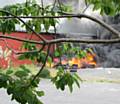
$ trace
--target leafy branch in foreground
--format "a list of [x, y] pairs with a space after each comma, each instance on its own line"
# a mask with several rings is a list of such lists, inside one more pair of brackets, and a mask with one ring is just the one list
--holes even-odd
[[68, 87], [71, 93], [73, 90], [73, 85], [76, 84], [78, 88], [79, 87], [80, 89], [80, 83], [78, 83], [82, 81], [83, 80], [79, 77], [80, 76], [75, 73], [71, 73], [70, 71], [65, 71], [63, 67], [59, 67], [58, 70], [58, 71], [55, 77], [54, 76], [51, 80], [53, 83], [53, 85], [54, 83], [57, 89], [62, 89], [60, 90], [64, 91], [66, 86], [68, 86]]
[[[31, 80], [32, 74], [29, 69], [28, 69], [23, 66], [22, 67], [17, 69], [18, 70], [13, 69], [9, 69], [4, 71], [3, 73], [3, 70], [0, 74], [0, 88], [4, 88], [8, 90], [7, 91], [8, 95], [12, 95], [12, 96], [11, 100], [15, 100], [21, 104], [27, 104], [25, 103], [32, 104], [42, 104], [42, 103], [39, 99], [38, 97], [44, 96], [44, 92], [42, 91], [40, 91], [36, 89], [37, 87], [33, 82], [32, 84], [29, 88], [25, 86], [27, 86], [27, 85], [32, 79]], [[39, 79], [35, 80], [36, 83], [38, 84], [40, 80], [41, 79]]]
[[109, 15], [113, 16], [119, 14], [120, 12], [120, 4], [119, 0], [111, 0], [109, 3], [109, 0], [85, 0], [87, 3], [92, 4], [93, 4], [94, 7], [93, 10], [100, 10], [100, 13], [103, 14]]

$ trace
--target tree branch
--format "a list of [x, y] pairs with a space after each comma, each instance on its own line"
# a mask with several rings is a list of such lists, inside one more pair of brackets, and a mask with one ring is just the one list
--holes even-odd
[[[19, 16], [19, 17], [12, 15], [13, 16], [8, 16], [0, 17], [0, 19], [9, 18], [18, 18], [20, 20], [22, 18], [30, 18], [35, 19], [38, 18], [36, 19], [47, 18], [81, 18], [79, 19], [84, 18], [86, 18], [91, 20], [99, 24], [111, 32], [119, 37], [120, 37], [120, 32], [116, 30], [112, 27], [107, 24], [101, 20], [91, 16], [84, 14], [71, 14], [63, 13], [67, 15], [55, 16], [26, 16], [28, 17], [24, 16]], [[43, 38], [42, 36], [42, 39], [43, 40], [46, 40], [44, 39]], [[5, 11], [4, 11], [4, 12], [8, 13]], [[1, 9], [0, 11], [2, 12]], [[35, 33], [36, 35], [36, 32]]]
[[101, 39], [87, 39], [73, 38], [59, 38], [61, 39], [56, 39], [48, 41], [47, 44], [52, 44], [64, 42], [69, 42], [78, 43], [82, 43], [95, 44], [110, 44], [113, 43], [111, 44], [116, 43], [120, 43], [120, 38], [116, 39], [112, 39], [108, 40], [104, 39], [100, 40]]
[[[120, 32], [119, 32], [112, 27], [107, 24], [101, 20], [91, 16], [84, 14], [66, 14], [68, 15], [54, 16], [27, 16], [29, 17], [23, 16], [18, 17], [21, 18], [29, 18], [36, 19], [49, 18], [80, 18], [80, 19], [82, 18], [86, 18], [91, 20], [99, 24], [111, 32], [115, 35], [119, 37], [120, 37]], [[16, 18], [11, 16], [7, 17], [8, 16], [4, 17], [0, 17], [0, 19], [3, 18]]]
[[3, 41], [5, 43], [6, 47], [7, 48], [13, 52], [14, 54], [18, 55], [25, 54], [29, 54], [41, 52], [44, 48], [45, 46], [43, 43], [42, 48], [41, 46], [39, 50], [26, 51], [24, 52], [18, 51], [20, 52], [15, 51], [13, 48], [9, 47], [9, 45], [7, 41], [3, 39], [0, 39], [0, 41]]
[[47, 59], [49, 55], [51, 45], [49, 43], [48, 47], [47, 52], [45, 59], [45, 62], [44, 60], [43, 64], [38, 72], [33, 78], [29, 85], [26, 87], [30, 87], [33, 82], [37, 79], [44, 68], [46, 64]]
[[44, 49], [45, 45], [41, 45], [43, 46], [38, 50], [29, 51], [23, 52], [17, 52], [15, 53], [19, 55], [20, 54], [31, 54], [40, 52]]
[[107, 40], [105, 39], [100, 39], [102, 40], [98, 39], [88, 39], [74, 38], [63, 38], [57, 39], [47, 40], [47, 42], [45, 43], [42, 41], [37, 41], [24, 39], [11, 36], [1, 35], [0, 34], [0, 38], [3, 38], [10, 39], [18, 41], [31, 43], [38, 44], [42, 45], [53, 44], [64, 42], [70, 42], [77, 43], [77, 42], [81, 43], [96, 44], [111, 44], [112, 42], [112, 44], [116, 43], [120, 43], [120, 38]]
[[23, 42], [33, 43], [36, 44], [40, 44], [44, 45], [45, 43], [42, 41], [38, 42], [40, 41], [29, 40], [25, 39], [12, 36], [4, 35], [0, 35], [0, 38], [9, 39], [18, 41]]
[[[2, 10], [0, 10], [0, 12], [4, 13], [9, 14], [12, 16], [10, 17], [16, 18], [28, 27], [33, 33], [43, 41], [45, 42], [47, 40], [45, 38], [41, 36], [37, 33], [27, 24], [19, 17], [13, 14], [8, 11]], [[7, 19], [6, 17], [5, 19]]]

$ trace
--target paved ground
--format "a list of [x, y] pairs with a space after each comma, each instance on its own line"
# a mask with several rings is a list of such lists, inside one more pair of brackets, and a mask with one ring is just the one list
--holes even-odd
[[82, 69], [78, 70], [78, 72], [81, 78], [88, 81], [102, 81], [113, 82], [120, 83], [120, 68], [97, 68], [93, 69]]
[[[49, 81], [50, 80], [42, 80], [40, 84], [39, 89], [41, 89], [45, 91], [46, 95], [40, 99], [45, 103], [43, 104], [120, 104], [120, 97], [119, 99], [120, 93], [120, 69], [112, 69], [114, 68], [105, 69], [101, 68], [103, 69], [88, 70], [90, 69], [80, 70], [78, 72], [83, 79], [88, 80], [88, 82], [83, 82], [80, 89], [76, 88], [76, 86], [73, 88], [75, 88], [72, 94], [70, 93], [68, 89], [67, 88], [64, 92], [57, 90], [56, 90], [55, 86], [52, 85]], [[5, 90], [0, 90], [0, 104], [18, 104], [14, 101], [12, 102], [11, 103], [10, 98], [6, 93]], [[103, 83], [94, 82], [94, 80], [100, 80], [98, 81], [102, 80], [100, 79], [107, 80], [105, 79], [114, 81], [111, 83], [106, 83], [106, 81]], [[117, 80], [117, 83], [112, 83], [115, 82], [116, 82]]]
[[[119, 99], [120, 93], [120, 84], [104, 83], [87, 83], [85, 82], [81, 84], [81, 88], [79, 89], [75, 87], [75, 89], [73, 93], [71, 94], [68, 90], [68, 89], [63, 92], [61, 91], [56, 90], [56, 88], [47, 80], [43, 80], [40, 85], [39, 89], [43, 89], [45, 91], [46, 95], [40, 99], [45, 103], [43, 104], [120, 104], [120, 97]], [[11, 102], [10, 101], [10, 97], [8, 97], [4, 90], [1, 90], [0, 93], [0, 104], [18, 104], [15, 101]]]
[[56, 90], [53, 86], [46, 82], [42, 82], [42, 84], [40, 88], [45, 90], [46, 94], [46, 96], [41, 99], [43, 100], [45, 104], [120, 104], [120, 98], [119, 100], [120, 92], [120, 84], [101, 83], [82, 83], [81, 85], [81, 89], [76, 88], [72, 94], [67, 90], [65, 92], [59, 91]]

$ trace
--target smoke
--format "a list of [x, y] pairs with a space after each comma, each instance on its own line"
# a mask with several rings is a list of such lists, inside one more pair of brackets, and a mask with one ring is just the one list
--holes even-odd
[[[60, 21], [58, 28], [57, 26], [57, 31], [61, 33], [80, 33], [93, 34], [97, 34], [100, 27], [99, 26], [99, 25], [92, 21], [84, 18], [80, 19], [79, 19], [74, 18], [69, 20], [67, 19], [61, 19], [61, 23]], [[101, 19], [102, 19], [102, 17], [99, 13], [99, 11], [94, 11], [93, 13], [92, 9], [93, 7], [92, 5], [88, 7], [86, 7], [84, 0], [74, 0], [74, 1], [72, 0], [72, 2], [68, 1], [69, 2], [64, 2], [72, 6], [73, 10], [72, 14], [73, 13], [75, 14], [82, 13], [84, 11], [85, 14]]]
[[[57, 31], [61, 33], [77, 33], [92, 34], [97, 35], [95, 36], [99, 39], [111, 39], [116, 38], [113, 34], [97, 24], [92, 21], [91, 21], [87, 19], [70, 19], [72, 20], [65, 19], [61, 19], [61, 21], [58, 27], [57, 26]], [[101, 68], [102, 67], [115, 67], [120, 68], [120, 43], [116, 44], [114, 44], [104, 45], [105, 44], [99, 45], [86, 45], [86, 47], [92, 47], [95, 52], [97, 56], [97, 61]], [[93, 6], [92, 5], [87, 8], [87, 9], [84, 13], [91, 16], [98, 18], [105, 21], [106, 23], [110, 25], [117, 30], [120, 31], [120, 22], [119, 24], [120, 19], [120, 15], [114, 16], [116, 17], [102, 16], [100, 15], [99, 11], [92, 11]], [[74, 9], [73, 13], [81, 13], [81, 11], [83, 11], [86, 6], [84, 2], [84, 0], [74, 0], [74, 5], [72, 5]]]

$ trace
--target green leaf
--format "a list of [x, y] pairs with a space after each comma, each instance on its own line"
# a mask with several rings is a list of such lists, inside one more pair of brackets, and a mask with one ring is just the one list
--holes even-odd
[[10, 69], [9, 68], [6, 72], [7, 75], [14, 73], [12, 72], [14, 71]]
[[47, 61], [50, 63], [52, 63], [52, 58], [49, 56]]
[[26, 59], [25, 55], [21, 55], [17, 58], [20, 60], [22, 60]]
[[83, 81], [76, 72], [75, 74], [74, 72], [74, 76], [82, 82]]
[[13, 89], [10, 87], [8, 87], [7, 90], [7, 94], [9, 95], [13, 93]]
[[40, 97], [44, 96], [44, 94], [45, 96], [44, 91], [36, 91], [37, 95]]
[[56, 50], [54, 54], [55, 54], [55, 57], [59, 57], [60, 55], [60, 53]]
[[0, 75], [0, 88], [6, 88], [7, 86], [7, 82], [9, 79], [9, 77], [3, 74], [4, 75]]
[[54, 19], [49, 19], [49, 21], [51, 26], [55, 26], [55, 23]]
[[46, 32], [48, 32], [50, 26], [49, 19], [44, 19], [43, 24]]
[[72, 85], [68, 84], [69, 89], [71, 93], [73, 92], [73, 88], [72, 84], [70, 84]]
[[77, 78], [73, 76], [74, 81], [78, 87], [79, 89], [80, 87], [79, 79], [77, 79]]
[[68, 80], [68, 86], [71, 93], [73, 90], [73, 85], [74, 81], [71, 75], [70, 77], [69, 75]]
[[78, 55], [79, 59], [80, 58], [86, 57], [86, 53], [87, 55], [86, 50], [80, 50], [79, 54]]
[[43, 62], [41, 63], [45, 62], [46, 57], [46, 53], [43, 51], [39, 53], [37, 57], [37, 61], [39, 62]]
[[27, 77], [28, 75], [29, 74], [25, 71], [19, 70], [20, 71], [16, 71], [15, 74], [16, 76], [20, 78]]
[[30, 73], [30, 71], [25, 65], [21, 65], [20, 68], [28, 73]]
[[58, 85], [58, 89], [59, 87], [63, 92], [65, 90], [65, 86], [64, 79], [62, 78], [58, 81], [57, 85], [58, 83], [57, 87]]
[[38, 87], [38, 85], [36, 81], [34, 81], [31, 83], [33, 85], [31, 86]]
[[46, 79], [50, 78], [50, 74], [49, 70], [45, 69], [43, 70], [42, 71], [39, 75], [40, 78], [48, 78]]

